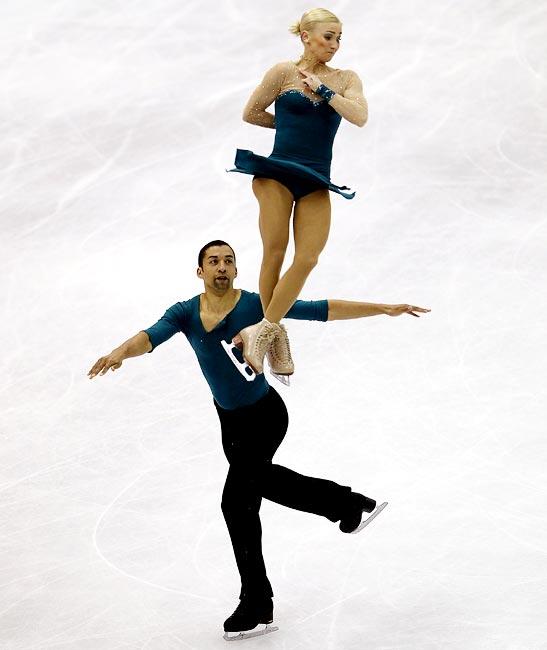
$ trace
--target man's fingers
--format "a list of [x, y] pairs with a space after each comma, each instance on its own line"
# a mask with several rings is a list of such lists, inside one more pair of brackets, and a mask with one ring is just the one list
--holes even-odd
[[414, 316], [419, 318], [419, 314], [415, 313], [416, 312], [427, 313], [431, 311], [430, 309], [418, 307], [418, 306], [411, 305], [407, 305], [406, 308], [406, 313], [407, 313]]
[[111, 361], [105, 361], [104, 366], [100, 372], [101, 376], [102, 375], [106, 374], [111, 366], [113, 365]]
[[100, 358], [93, 366], [89, 372], [88, 371], [88, 375], [91, 379], [92, 378], [97, 375], [97, 374], [100, 370], [104, 361], [104, 358]]
[[107, 373], [109, 369], [116, 370], [121, 367], [123, 361], [117, 361], [109, 357], [103, 357], [98, 360], [88, 373], [88, 375], [92, 380], [97, 374], [102, 375]]

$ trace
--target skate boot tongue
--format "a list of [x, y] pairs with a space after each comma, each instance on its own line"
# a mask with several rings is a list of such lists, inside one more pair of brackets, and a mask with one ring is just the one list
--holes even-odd
[[245, 328], [239, 332], [242, 343], [242, 350], [244, 359], [257, 375], [263, 373], [263, 361], [267, 351], [275, 336], [278, 326], [264, 319], [260, 322]]

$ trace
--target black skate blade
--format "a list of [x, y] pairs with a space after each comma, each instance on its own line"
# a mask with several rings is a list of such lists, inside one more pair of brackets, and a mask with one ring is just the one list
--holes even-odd
[[355, 530], [350, 533], [355, 534], [360, 532], [364, 528], [372, 521], [376, 518], [376, 516], [389, 504], [386, 502], [384, 502], [376, 508], [370, 515], [367, 519], [363, 520], [360, 524]]
[[[267, 624], [261, 629], [256, 629], [260, 626], [251, 631], [248, 631], [236, 633], [232, 633], [226, 632], [223, 637], [227, 641], [232, 641], [243, 640], [243, 639], [261, 636], [269, 633], [277, 631], [279, 628], [276, 626], [271, 626]], [[234, 636], [229, 636], [231, 634]]]

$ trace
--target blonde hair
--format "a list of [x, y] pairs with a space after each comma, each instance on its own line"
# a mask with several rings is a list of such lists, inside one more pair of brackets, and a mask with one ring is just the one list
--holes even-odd
[[290, 32], [298, 36], [300, 36], [303, 31], [310, 31], [319, 23], [341, 23], [338, 17], [328, 10], [320, 8], [316, 8], [309, 10], [303, 14], [300, 20], [293, 23], [289, 29]]

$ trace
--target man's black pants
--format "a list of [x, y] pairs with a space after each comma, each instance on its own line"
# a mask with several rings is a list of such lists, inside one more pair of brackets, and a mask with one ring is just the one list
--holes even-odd
[[223, 449], [230, 465], [222, 497], [222, 509], [230, 536], [242, 584], [240, 598], [244, 596], [254, 597], [273, 596], [272, 588], [267, 576], [262, 552], [261, 537], [262, 533], [259, 513], [262, 497], [291, 508], [323, 516], [333, 522], [340, 520], [352, 489], [327, 480], [305, 476], [272, 462], [272, 458], [287, 432], [288, 416], [284, 402], [276, 391], [270, 386], [268, 394], [252, 405], [232, 410], [223, 409], [215, 402], [221, 424]]

